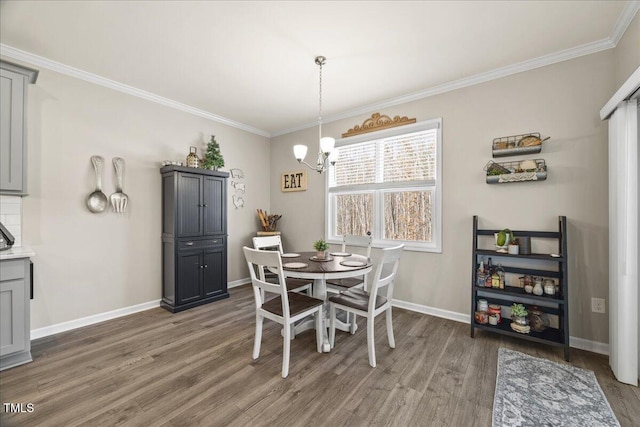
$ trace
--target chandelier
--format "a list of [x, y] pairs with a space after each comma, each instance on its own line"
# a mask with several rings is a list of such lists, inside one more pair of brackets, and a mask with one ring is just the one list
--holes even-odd
[[319, 173], [323, 173], [327, 168], [327, 163], [335, 164], [335, 158], [336, 154], [334, 150], [335, 143], [335, 139], [331, 137], [322, 137], [322, 68], [326, 61], [326, 58], [322, 56], [315, 57], [315, 62], [319, 67], [319, 107], [318, 112], [319, 150], [315, 167], [310, 165], [304, 161], [308, 149], [306, 145], [295, 145], [293, 148], [294, 155], [298, 162], [303, 164]]

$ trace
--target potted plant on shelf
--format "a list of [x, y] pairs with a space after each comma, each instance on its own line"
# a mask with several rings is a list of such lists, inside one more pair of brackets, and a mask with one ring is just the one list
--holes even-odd
[[326, 258], [329, 247], [328, 243], [323, 239], [319, 239], [313, 243], [313, 246], [317, 253], [316, 256], [317, 259], [324, 259]]
[[513, 237], [511, 241], [509, 242], [508, 247], [508, 253], [511, 254], [518, 255], [519, 253], [519, 242], [518, 238]]
[[497, 250], [495, 251], [502, 253], [507, 253], [509, 242], [513, 240], [514, 238], [513, 234], [510, 229], [504, 229], [497, 233], [494, 233], [495, 243]]
[[203, 168], [213, 170], [217, 170], [225, 165], [224, 159], [221, 153], [219, 144], [215, 139], [215, 135], [211, 135], [211, 139], [207, 145], [205, 156], [203, 160]]
[[523, 326], [527, 326], [528, 322], [527, 317], [528, 313], [524, 305], [518, 303], [514, 303], [511, 307], [511, 315], [512, 321], [518, 325]]

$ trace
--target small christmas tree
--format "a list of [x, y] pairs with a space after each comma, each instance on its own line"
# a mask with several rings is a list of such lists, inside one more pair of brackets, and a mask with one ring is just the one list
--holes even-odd
[[224, 159], [220, 151], [220, 147], [218, 143], [215, 139], [215, 135], [212, 135], [210, 141], [208, 142], [203, 165], [204, 169], [211, 169], [216, 170], [219, 168], [224, 166]]

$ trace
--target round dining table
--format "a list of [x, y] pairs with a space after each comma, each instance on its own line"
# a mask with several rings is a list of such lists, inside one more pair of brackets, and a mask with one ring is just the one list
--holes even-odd
[[[316, 252], [302, 252], [282, 254], [283, 269], [286, 276], [296, 278], [313, 280], [312, 292], [314, 297], [327, 302], [327, 289], [326, 280], [331, 279], [337, 279], [361, 276], [365, 276], [371, 272], [373, 265], [371, 259], [361, 255], [337, 252], [329, 252], [327, 259], [321, 260], [316, 257]], [[307, 320], [295, 326], [295, 333], [297, 334], [305, 330], [315, 328], [315, 321]], [[327, 310], [325, 308], [325, 319], [323, 352], [329, 352], [330, 348], [327, 331], [328, 323], [326, 319]], [[346, 331], [350, 331], [350, 325], [338, 320], [336, 328]]]

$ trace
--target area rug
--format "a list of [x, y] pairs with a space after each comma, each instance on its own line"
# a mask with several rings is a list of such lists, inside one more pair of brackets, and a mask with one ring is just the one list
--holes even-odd
[[620, 426], [596, 379], [595, 374], [591, 371], [534, 357], [513, 350], [499, 348], [497, 378], [493, 410], [493, 427], [514, 426]]

